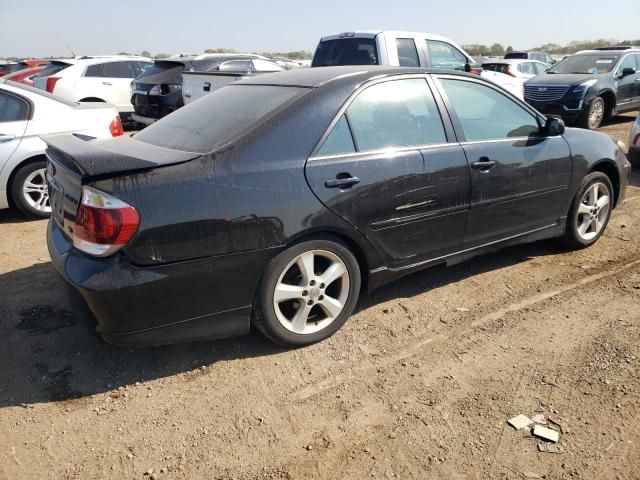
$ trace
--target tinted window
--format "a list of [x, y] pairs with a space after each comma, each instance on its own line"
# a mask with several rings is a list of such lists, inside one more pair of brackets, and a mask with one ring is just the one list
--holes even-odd
[[276, 63], [260, 59], [254, 59], [253, 64], [255, 71], [265, 72], [269, 72], [282, 71], [285, 69]]
[[404, 147], [446, 142], [445, 131], [436, 105], [425, 79], [407, 79], [381, 83], [371, 86], [358, 95], [348, 109], [347, 114], [358, 151], [370, 151], [396, 147]]
[[317, 154], [319, 156], [335, 155], [355, 152], [355, 148], [353, 140], [346, 117], [343, 115], [336, 124], [331, 132], [322, 145]]
[[541, 63], [535, 63], [534, 66], [535, 69], [537, 74], [544, 74], [549, 68], [549, 67]]
[[218, 70], [222, 72], [247, 72], [251, 71], [251, 62], [248, 60], [238, 60], [234, 61], [229, 61], [223, 63], [218, 66]]
[[135, 136], [137, 140], [171, 149], [200, 153], [211, 152], [237, 138], [241, 137], [260, 123], [295, 99], [300, 97], [310, 90], [301, 88], [253, 85], [239, 86], [233, 84], [207, 95], [167, 116], [160, 122], [155, 123], [143, 130]]
[[538, 131], [539, 127], [535, 117], [513, 101], [488, 86], [469, 81], [445, 79], [440, 79], [442, 84], [460, 122], [467, 141], [475, 141], [527, 136]]
[[619, 59], [619, 55], [595, 54], [580, 54], [567, 57], [560, 62], [554, 65], [547, 73], [558, 74], [599, 74], [611, 72]]
[[22, 121], [28, 119], [29, 110], [27, 102], [0, 91], [0, 122], [5, 122]]
[[378, 64], [378, 57], [375, 39], [361, 38], [344, 38], [340, 39], [327, 40], [320, 43], [315, 54], [312, 64], [313, 67], [351, 65], [374, 65]]
[[507, 74], [509, 70], [509, 64], [499, 63], [486, 63], [482, 65], [483, 70], [494, 71], [500, 73]]
[[511, 52], [506, 54], [505, 54], [504, 58], [507, 59], [527, 59], [529, 55], [525, 52]]
[[133, 62], [127, 61], [121, 62], [112, 62], [103, 64], [102, 76], [106, 78], [129, 78], [134, 79], [137, 75], [137, 73]]
[[396, 40], [399, 62], [399, 66], [410, 67], [417, 67], [420, 65], [417, 50], [414, 39], [402, 39], [400, 38]]
[[88, 66], [85, 72], [85, 77], [102, 77], [102, 69], [103, 65], [101, 64], [96, 64], [98, 65], [94, 65]]
[[434, 68], [456, 69], [463, 70], [467, 61], [466, 57], [457, 49], [451, 45], [445, 42], [430, 40], [426, 41], [430, 57], [431, 65]]

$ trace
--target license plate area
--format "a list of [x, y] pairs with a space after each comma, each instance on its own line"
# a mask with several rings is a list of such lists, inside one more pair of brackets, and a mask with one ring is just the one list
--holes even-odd
[[54, 179], [49, 176], [49, 189], [50, 203], [52, 210], [52, 214], [55, 221], [63, 228], [64, 222], [64, 190]]

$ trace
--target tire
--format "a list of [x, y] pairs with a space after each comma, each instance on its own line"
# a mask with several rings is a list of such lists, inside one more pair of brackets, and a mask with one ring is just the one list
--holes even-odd
[[[564, 241], [569, 247], [577, 249], [586, 248], [596, 243], [605, 231], [611, 216], [614, 204], [614, 192], [612, 184], [608, 176], [600, 172], [594, 172], [583, 178], [578, 187], [568, 215]], [[597, 184], [596, 201], [594, 204], [593, 191]], [[608, 198], [605, 204], [604, 197]]]
[[629, 155], [628, 153], [629, 162], [631, 163], [632, 167], [636, 169], [640, 169], [640, 147], [634, 147], [636, 146], [632, 147], [629, 147]]
[[592, 130], [597, 130], [601, 125], [606, 115], [606, 105], [603, 98], [598, 96], [590, 103], [586, 111], [579, 117], [578, 124], [580, 127]]
[[46, 176], [46, 160], [39, 160], [27, 164], [21, 167], [17, 170], [12, 182], [10, 190], [10, 195], [13, 203], [20, 211], [29, 216], [39, 218], [45, 218], [49, 217], [51, 213]]
[[[318, 238], [301, 242], [292, 246], [277, 256], [268, 264], [259, 287], [254, 308], [253, 322], [256, 327], [271, 340], [281, 345], [289, 347], [299, 347], [316, 343], [329, 337], [342, 327], [352, 313], [357, 303], [360, 290], [361, 278], [360, 268], [356, 259], [348, 247], [338, 239], [330, 236], [324, 236]], [[276, 296], [276, 287], [279, 287], [279, 301]], [[330, 280], [327, 284], [323, 283], [323, 279]]]

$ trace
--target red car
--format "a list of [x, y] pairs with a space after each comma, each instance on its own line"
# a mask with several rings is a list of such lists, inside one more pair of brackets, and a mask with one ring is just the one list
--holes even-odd
[[33, 86], [33, 77], [37, 74], [44, 70], [47, 64], [29, 68], [25, 68], [5, 75], [4, 79], [23, 84]]
[[19, 62], [1, 65], [0, 66], [0, 77], [2, 77], [22, 70], [35, 67], [42, 66], [42, 67], [46, 66], [49, 62], [48, 60], [40, 59], [27, 59]]

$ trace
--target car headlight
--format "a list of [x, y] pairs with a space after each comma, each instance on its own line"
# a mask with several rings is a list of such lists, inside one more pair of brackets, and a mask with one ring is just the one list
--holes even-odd
[[584, 96], [584, 95], [588, 89], [592, 86], [597, 83], [597, 79], [590, 79], [573, 88], [573, 93], [578, 93]]
[[161, 85], [157, 84], [159, 85], [155, 85], [148, 91], [148, 95], [161, 95]]

